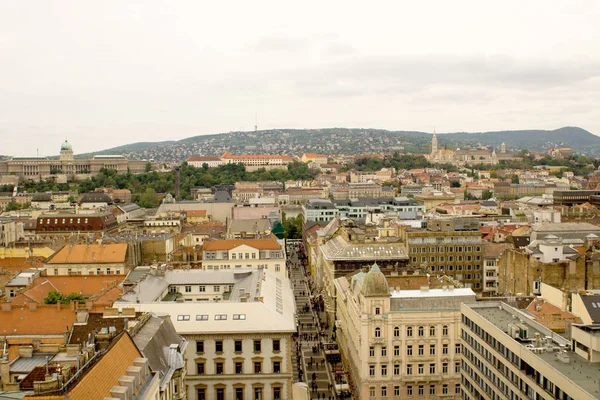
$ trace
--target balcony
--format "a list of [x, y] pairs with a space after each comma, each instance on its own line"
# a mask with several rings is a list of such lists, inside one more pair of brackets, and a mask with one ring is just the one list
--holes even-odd
[[440, 374], [435, 374], [431, 375], [427, 374], [421, 375], [405, 375], [407, 374], [403, 375], [403, 380], [407, 382], [415, 382], [419, 383], [428, 382], [438, 382], [442, 380], [442, 375]]

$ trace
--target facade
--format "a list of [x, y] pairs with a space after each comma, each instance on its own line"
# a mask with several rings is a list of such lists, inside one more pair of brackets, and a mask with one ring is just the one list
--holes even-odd
[[338, 305], [336, 322], [338, 342], [351, 376], [356, 398], [365, 399], [399, 399], [410, 398], [437, 399], [442, 398], [461, 399], [460, 381], [461, 346], [460, 341], [460, 303], [475, 301], [475, 293], [469, 289], [455, 289], [451, 288], [412, 290], [390, 290], [386, 278], [377, 266], [373, 265], [368, 273], [359, 272], [351, 277], [342, 277], [335, 281]]
[[244, 268], [263, 269], [270, 271], [279, 276], [283, 277], [287, 277], [286, 262], [286, 256], [285, 249], [273, 235], [267, 238], [255, 239], [208, 239], [204, 241], [203, 248], [203, 253], [202, 268], [206, 270], [216, 270]]
[[118, 228], [117, 220], [114, 214], [109, 211], [99, 211], [91, 213], [78, 214], [62, 212], [41, 214], [37, 219], [36, 230], [36, 235], [41, 238], [50, 239], [57, 236], [67, 237], [99, 233], [110, 233], [115, 232]]
[[482, 296], [494, 296], [498, 295], [498, 279], [499, 273], [498, 271], [500, 258], [507, 247], [507, 245], [503, 243], [484, 243], [483, 266], [483, 281]]
[[554, 204], [559, 205], [564, 205], [571, 206], [577, 204], [581, 204], [585, 203], [590, 202], [595, 198], [600, 197], [600, 190], [557, 190], [553, 192], [553, 198]]
[[454, 150], [439, 147], [437, 135], [435, 131], [434, 131], [432, 139], [431, 150], [429, 157], [430, 161], [438, 163], [451, 163], [457, 165], [474, 164], [488, 164], [495, 165], [502, 161], [507, 161], [518, 160], [522, 158], [519, 154], [506, 153], [506, 145], [502, 143], [499, 154], [495, 149], [490, 151], [485, 147], [477, 149], [461, 150], [460, 149]]
[[187, 158], [187, 163], [192, 166], [198, 168], [202, 168], [205, 163], [209, 168], [213, 168], [218, 167], [225, 164], [220, 157], [214, 156], [192, 156]]
[[301, 158], [302, 162], [307, 164], [309, 163], [313, 163], [321, 165], [323, 164], [327, 164], [328, 160], [327, 156], [323, 154], [309, 153], [304, 153]]
[[494, 197], [498, 199], [515, 199], [527, 196], [541, 196], [545, 194], [552, 194], [556, 189], [556, 184], [516, 184], [505, 182], [494, 182]]
[[482, 291], [482, 279], [484, 246], [479, 229], [479, 221], [466, 218], [457, 218], [455, 219], [432, 219], [427, 222], [427, 228], [414, 228], [406, 226], [399, 226], [400, 239], [405, 243], [407, 253], [409, 257], [409, 266], [416, 268], [424, 268], [432, 274], [444, 274], [451, 277], [477, 292]]
[[71, 245], [66, 245], [45, 261], [43, 265], [48, 276], [69, 275], [127, 275], [127, 244], [125, 243], [99, 245], [95, 244], [87, 245], [83, 244]]
[[292, 335], [296, 330], [296, 308], [291, 282], [287, 279], [262, 269], [256, 270], [243, 268], [238, 270], [204, 271], [187, 271], [199, 275], [195, 282], [200, 282], [203, 276], [211, 281], [216, 276], [231, 288], [229, 297], [222, 297], [218, 301], [188, 302], [163, 301], [118, 302], [114, 305], [120, 309], [131, 307], [139, 311], [151, 311], [157, 313], [168, 313], [178, 334], [184, 337], [188, 343], [185, 353], [186, 360], [186, 373], [185, 380], [187, 399], [194, 400], [258, 399], [265, 400], [292, 399]]
[[306, 204], [302, 206], [303, 220], [305, 223], [309, 221], [322, 222], [329, 222], [333, 220], [339, 213], [336, 207], [332, 201], [327, 199], [310, 199]]
[[14, 157], [8, 160], [0, 161], [0, 175], [15, 175], [23, 179], [34, 179], [47, 178], [54, 175], [79, 176], [85, 177], [99, 173], [101, 169], [113, 169], [120, 173], [141, 173], [145, 172], [147, 161], [130, 160], [120, 155], [99, 155], [95, 156], [91, 159], [84, 160], [74, 159], [74, 155], [72, 146], [69, 142], [65, 140], [61, 147], [59, 159], [57, 160], [42, 156]]
[[566, 339], [538, 323], [527, 314], [500, 302], [483, 302], [475, 304], [465, 304], [461, 305], [462, 323], [462, 340], [463, 346], [461, 374], [463, 399], [515, 399], [519, 398], [540, 399], [582, 400], [598, 398], [598, 368], [600, 364], [600, 328], [596, 325], [572, 325], [572, 340]]

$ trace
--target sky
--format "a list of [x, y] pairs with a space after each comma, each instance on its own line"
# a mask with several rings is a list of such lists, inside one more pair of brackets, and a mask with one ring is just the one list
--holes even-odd
[[446, 132], [528, 129], [554, 129], [564, 126], [578, 126], [600, 135], [600, 1], [507, 0], [499, 1], [309, 1], [254, 1], [0, 0], [0, 155], [56, 155], [66, 137], [78, 154], [141, 141], [177, 140], [196, 135], [254, 129], [256, 117], [259, 129], [353, 127]]

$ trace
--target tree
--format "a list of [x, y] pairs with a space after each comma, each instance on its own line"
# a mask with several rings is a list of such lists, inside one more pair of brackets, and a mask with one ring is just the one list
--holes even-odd
[[152, 168], [152, 166], [151, 162], [147, 162], [145, 165], [145, 171], [146, 173], [151, 172]]
[[519, 176], [515, 174], [511, 177], [511, 183], [515, 184], [519, 184], [520, 183]]
[[488, 200], [492, 198], [493, 196], [492, 192], [491, 191], [486, 189], [482, 193], [482, 200]]
[[148, 186], [145, 191], [140, 197], [138, 205], [141, 207], [146, 208], [153, 208], [157, 206], [158, 206], [158, 196], [156, 192], [153, 188], [149, 187]]
[[21, 208], [19, 204], [13, 201], [11, 201], [6, 205], [5, 210], [6, 211], [13, 211], [18, 210]]
[[73, 292], [66, 296], [57, 291], [51, 291], [44, 300], [44, 304], [56, 304], [59, 302], [62, 304], [69, 304], [73, 301], [85, 302], [85, 298], [80, 294]]
[[460, 181], [453, 180], [453, 181], [449, 182], [451, 183], [451, 187], [454, 188], [460, 188], [461, 186]]

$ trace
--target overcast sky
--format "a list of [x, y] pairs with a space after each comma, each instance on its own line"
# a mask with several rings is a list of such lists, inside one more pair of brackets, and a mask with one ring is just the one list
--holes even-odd
[[18, 155], [57, 154], [63, 139], [68, 138], [77, 154], [139, 141], [175, 140], [195, 135], [253, 129], [257, 112], [259, 129], [283, 128], [358, 127], [429, 131], [483, 131], [509, 129], [554, 129], [571, 124], [600, 135], [600, 0], [528, 1], [321, 1], [182, 1], [0, 0], [0, 154]]

